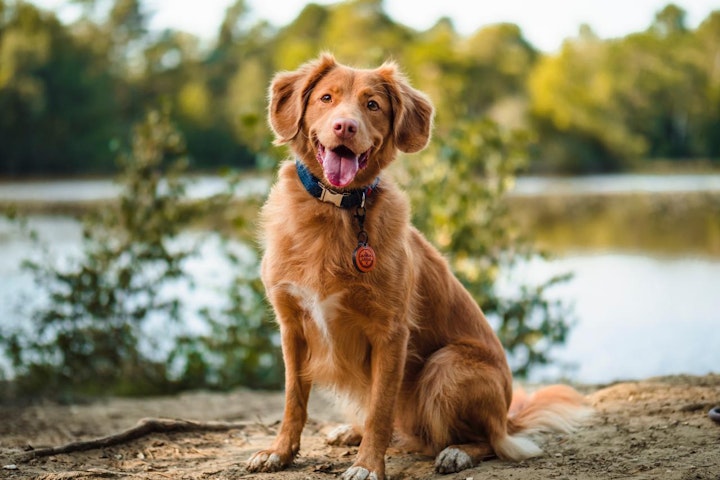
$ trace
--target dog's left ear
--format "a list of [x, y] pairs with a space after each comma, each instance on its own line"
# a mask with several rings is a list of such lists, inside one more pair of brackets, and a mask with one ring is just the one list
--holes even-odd
[[412, 153], [422, 150], [427, 144], [430, 138], [434, 112], [432, 104], [425, 94], [411, 87], [409, 83], [403, 75], [399, 73], [397, 66], [393, 63], [385, 63], [378, 70], [379, 75], [383, 78], [387, 87], [393, 109], [394, 117], [393, 128], [395, 143], [399, 150], [408, 153]]
[[276, 75], [271, 83], [269, 94], [269, 122], [276, 136], [275, 144], [280, 145], [291, 141], [299, 132], [301, 123], [307, 104], [308, 98], [313, 89], [320, 79], [336, 66], [335, 58], [329, 54], [323, 54], [316, 60], [304, 64], [294, 71], [290, 72], [283, 72]]

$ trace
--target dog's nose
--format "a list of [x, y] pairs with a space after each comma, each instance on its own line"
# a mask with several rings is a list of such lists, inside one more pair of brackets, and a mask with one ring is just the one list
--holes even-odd
[[333, 129], [335, 133], [339, 138], [344, 139], [349, 139], [353, 137], [357, 131], [358, 127], [358, 122], [352, 119], [346, 118], [339, 118], [334, 120], [333, 125]]

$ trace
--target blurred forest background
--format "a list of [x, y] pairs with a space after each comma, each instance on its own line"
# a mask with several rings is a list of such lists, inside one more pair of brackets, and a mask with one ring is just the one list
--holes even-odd
[[504, 127], [527, 129], [533, 138], [529, 168], [535, 172], [584, 173], [651, 169], [660, 163], [677, 167], [720, 164], [720, 11], [713, 12], [695, 29], [687, 28], [682, 8], [670, 4], [648, 20], [648, 29], [617, 39], [598, 39], [589, 27], [581, 27], [577, 37], [566, 40], [559, 52], [544, 55], [527, 42], [521, 30], [511, 23], [488, 26], [466, 37], [458, 34], [449, 20], [441, 19], [428, 31], [416, 31], [387, 17], [381, 0], [357, 0], [326, 6], [308, 4], [293, 22], [278, 29], [263, 21], [249, 23], [247, 2], [239, 0], [230, 6], [210, 45], [202, 44], [198, 38], [180, 31], [149, 32], [149, 15], [142, 0], [67, 0], [83, 6], [84, 16], [74, 24], [64, 25], [52, 11], [42, 11], [29, 2], [0, 0], [0, 177], [105, 174], [115, 170], [114, 153], [119, 143], [126, 140], [132, 125], [160, 103], [171, 105], [174, 117], [185, 136], [192, 170], [206, 170], [224, 166], [253, 169], [268, 159], [270, 139], [265, 120], [265, 90], [274, 71], [292, 69], [325, 49], [333, 51], [342, 62], [372, 67], [389, 58], [397, 60], [416, 86], [430, 95], [438, 108], [437, 135], [442, 136], [451, 126], [490, 117]]
[[[0, 202], [27, 239], [17, 260], [35, 285], [29, 300], [6, 283], [16, 301], [15, 320], [0, 323], [0, 398], [26, 395], [147, 394], [195, 388], [282, 387], [282, 365], [276, 330], [259, 281], [254, 218], [265, 193], [248, 193], [248, 179], [264, 179], [287, 151], [273, 147], [265, 113], [267, 85], [275, 71], [292, 69], [327, 49], [342, 62], [370, 67], [395, 59], [416, 87], [428, 93], [438, 110], [434, 138], [427, 151], [395, 165], [413, 203], [413, 221], [441, 251], [486, 313], [507, 350], [516, 376], [552, 362], [554, 349], [564, 343], [576, 319], [567, 300], [547, 295], [548, 289], [568, 281], [566, 271], [518, 287], [510, 294], [497, 287], [501, 273], [545, 254], [517, 223], [542, 224], [551, 237], [584, 234], [586, 243], [609, 242], [625, 247], [692, 249], [716, 255], [720, 252], [720, 203], [717, 195], [665, 195], [628, 203], [625, 196], [537, 202], [536, 197], [506, 199], [519, 172], [545, 174], [709, 170], [720, 166], [720, 10], [712, 12], [696, 29], [687, 28], [682, 8], [670, 4], [648, 19], [648, 29], [618, 39], [601, 39], [585, 26], [556, 53], [539, 53], [514, 24], [497, 24], [463, 37], [446, 18], [419, 32], [389, 18], [381, 0], [353, 0], [326, 6], [308, 4], [293, 22], [278, 29], [263, 21], [250, 22], [246, 1], [232, 3], [210, 44], [182, 31], [149, 31], [149, 14], [142, 0], [68, 0], [83, 7], [82, 19], [69, 25], [29, 2], [0, 0], [0, 177], [10, 183], [35, 178], [114, 176], [119, 196], [70, 210], [84, 219], [71, 225], [81, 232], [74, 248], [52, 255], [17, 207]], [[202, 199], [188, 195], [195, 173], [220, 177], [226, 188]], [[215, 274], [198, 277], [199, 264], [214, 264], [230, 278], [210, 295], [197, 289]], [[34, 205], [29, 212], [68, 214], [50, 205]], [[3, 225], [0, 244], [16, 235]]]

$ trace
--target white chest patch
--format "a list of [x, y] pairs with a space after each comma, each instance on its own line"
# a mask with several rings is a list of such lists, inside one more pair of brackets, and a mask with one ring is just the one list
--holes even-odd
[[287, 288], [288, 293], [294, 297], [299, 301], [301, 307], [306, 310], [311, 317], [314, 323], [322, 334], [325, 340], [329, 343], [331, 336], [329, 325], [329, 321], [336, 315], [340, 301], [341, 293], [336, 293], [321, 300], [317, 293], [305, 287], [294, 284], [290, 284]]

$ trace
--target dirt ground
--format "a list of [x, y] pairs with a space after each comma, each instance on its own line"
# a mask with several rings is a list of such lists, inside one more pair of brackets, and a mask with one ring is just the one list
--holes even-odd
[[[135, 399], [113, 398], [81, 405], [0, 406], [0, 479], [93, 479], [97, 478], [168, 479], [238, 479], [325, 480], [339, 477], [352, 462], [356, 448], [326, 446], [323, 434], [343, 421], [323, 396], [315, 394], [311, 400], [310, 420], [304, 433], [301, 454], [289, 471], [271, 474], [248, 474], [243, 464], [253, 452], [269, 445], [278, 425], [282, 410], [282, 394], [239, 390], [231, 393], [194, 392], [172, 397]], [[720, 404], [720, 374], [699, 377], [677, 376], [614, 384], [609, 386], [582, 388], [598, 413], [588, 426], [571, 435], [545, 435], [538, 438], [546, 453], [541, 457], [519, 463], [490, 460], [472, 469], [451, 475], [434, 474], [432, 458], [392, 451], [387, 454], [387, 472], [389, 479], [618, 479], [622, 478], [720, 480], [720, 424], [712, 422], [707, 415], [709, 409]], [[161, 417], [242, 422], [244, 427], [226, 432], [153, 434], [118, 446], [22, 461], [19, 456], [28, 450], [109, 435], [133, 427], [142, 417]]]

